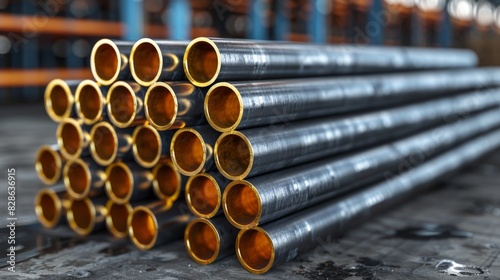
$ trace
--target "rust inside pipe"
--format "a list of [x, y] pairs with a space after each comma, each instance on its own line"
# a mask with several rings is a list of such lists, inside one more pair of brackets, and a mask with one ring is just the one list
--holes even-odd
[[62, 165], [62, 161], [60, 156], [58, 153], [48, 146], [42, 146], [38, 151], [36, 156], [35, 163], [35, 168], [39, 177], [43, 183], [50, 185], [55, 184], [59, 180], [61, 173]]
[[130, 85], [124, 82], [120, 81], [115, 83], [111, 86], [107, 95], [108, 110], [108, 114], [111, 121], [117, 126], [123, 128], [129, 126], [133, 121], [136, 115], [136, 111], [137, 99], [133, 90]]
[[79, 85], [76, 91], [75, 97], [76, 101], [76, 109], [78, 114], [85, 124], [91, 125], [98, 121], [101, 118], [103, 109], [103, 98], [102, 93], [98, 85], [94, 82], [90, 80], [83, 80]]
[[226, 216], [231, 224], [241, 229], [256, 226], [262, 211], [260, 198], [258, 192], [254, 186], [245, 181], [232, 181], [226, 188], [223, 198], [223, 208]]
[[94, 227], [95, 217], [95, 209], [91, 201], [87, 198], [81, 200], [73, 200], [68, 210], [67, 216], [70, 227], [78, 234], [83, 236], [91, 233]]
[[126, 237], [128, 233], [127, 228], [127, 220], [129, 216], [133, 210], [129, 203], [121, 204], [116, 203], [111, 200], [109, 200], [106, 205], [108, 215], [106, 217], [106, 224], [109, 231], [112, 235], [118, 238], [122, 238]]
[[178, 198], [181, 190], [181, 180], [180, 175], [170, 160], [157, 164], [153, 170], [153, 189], [156, 195], [160, 199], [164, 199], [174, 201]]
[[147, 208], [143, 206], [137, 206], [133, 211], [129, 219], [128, 223], [129, 231], [129, 235], [134, 245], [140, 249], [145, 250], [152, 248], [156, 242], [157, 237], [157, 233], [158, 227], [156, 219], [153, 213]]
[[38, 219], [43, 226], [47, 228], [52, 228], [57, 225], [60, 219], [62, 212], [62, 204], [59, 198], [51, 189], [45, 189], [40, 191], [37, 195], [35, 199], [35, 211]]
[[160, 136], [156, 129], [151, 126], [138, 126], [134, 131], [132, 140], [133, 144], [132, 148], [134, 157], [139, 164], [144, 167], [149, 168], [153, 167], [159, 160], [161, 155], [161, 145], [162, 145]]
[[219, 83], [213, 86], [208, 92], [205, 99], [205, 113], [207, 120], [212, 127], [218, 131], [225, 132], [236, 129], [241, 121], [243, 114], [243, 106], [240, 93], [235, 87], [228, 83], [222, 82], [224, 83]]
[[132, 48], [130, 59], [130, 67], [133, 79], [143, 86], [149, 86], [158, 80], [161, 74], [163, 61], [163, 57], [161, 52], [159, 48], [156, 43], [152, 40], [148, 38], [143, 38], [136, 42]]
[[220, 240], [217, 231], [213, 225], [204, 220], [200, 219], [196, 219], [189, 223], [185, 231], [185, 244], [188, 254], [197, 262], [201, 264], [209, 264], [215, 261], [218, 255], [220, 246]]
[[94, 125], [91, 131], [91, 138], [90, 149], [92, 157], [99, 165], [105, 166], [111, 164], [115, 159], [117, 155], [118, 149], [118, 140], [115, 129], [109, 123], [105, 122], [101, 122], [95, 125]]
[[229, 133], [225, 133], [218, 138], [215, 147], [215, 161], [218, 168], [224, 176], [232, 180], [244, 179], [251, 171], [253, 163], [253, 152], [251, 144], [245, 136], [239, 132], [234, 131]]
[[91, 70], [94, 77], [98, 83], [102, 84], [107, 86], [114, 82], [118, 77], [121, 67], [121, 55], [119, 50], [115, 44], [111, 40], [107, 39], [100, 39], [94, 46], [91, 53]]
[[129, 201], [132, 194], [133, 188], [133, 176], [129, 168], [122, 162], [116, 162], [108, 167], [106, 171], [107, 176], [108, 180], [107, 179], [105, 188], [108, 195], [110, 199], [118, 203], [124, 203]]
[[220, 54], [217, 46], [208, 38], [199, 37], [190, 42], [186, 49], [184, 60], [184, 67], [185, 73], [189, 81], [191, 81], [195, 86], [205, 87], [210, 85], [217, 79], [221, 66]]
[[65, 167], [63, 172], [65, 185], [68, 192], [71, 196], [77, 199], [81, 199], [88, 195], [90, 188], [91, 176], [90, 171], [87, 165], [80, 159], [76, 159], [66, 163]]
[[204, 165], [206, 158], [204, 141], [198, 132], [190, 128], [184, 128], [184, 130], [177, 133], [172, 137], [171, 155], [178, 168], [186, 174], [190, 175], [194, 175], [200, 172]]
[[237, 256], [240, 262], [245, 268], [253, 273], [259, 274], [267, 272], [271, 268], [274, 261], [274, 247], [267, 233], [263, 230], [259, 228], [253, 228], [251, 229], [243, 230], [238, 235], [236, 243], [236, 250]]
[[80, 124], [76, 120], [72, 119], [65, 119], [59, 124], [57, 131], [57, 140], [61, 150], [64, 156], [68, 158], [73, 158], [77, 157], [81, 154], [83, 141], [83, 133]]
[[71, 90], [65, 81], [59, 79], [55, 79], [50, 82], [47, 86], [45, 90], [44, 99], [46, 110], [50, 118], [55, 121], [58, 122], [62, 121], [65, 118], [69, 117], [71, 113], [74, 100], [72, 95]]
[[169, 128], [173, 125], [175, 121], [178, 108], [177, 99], [172, 89], [169, 85], [159, 82], [161, 83], [156, 83], [149, 88], [146, 94], [145, 99], [145, 110], [147, 118], [151, 125], [160, 130], [165, 130]]
[[186, 185], [186, 201], [188, 206], [192, 212], [196, 215], [200, 217], [209, 218], [213, 217], [219, 209], [221, 202], [221, 196], [220, 189], [217, 183], [214, 178], [209, 175], [201, 173], [194, 176], [189, 179]]

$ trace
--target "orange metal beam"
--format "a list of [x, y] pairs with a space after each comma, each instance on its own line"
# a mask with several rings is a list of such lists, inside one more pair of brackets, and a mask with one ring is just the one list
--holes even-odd
[[0, 70], [0, 88], [5, 87], [14, 87], [37, 86], [44, 86], [52, 80], [57, 78], [66, 80], [69, 79], [91, 79], [92, 75], [90, 69], [85, 68], [83, 69], [72, 69], [60, 68], [58, 69], [36, 69], [24, 70], [20, 69], [10, 70]]

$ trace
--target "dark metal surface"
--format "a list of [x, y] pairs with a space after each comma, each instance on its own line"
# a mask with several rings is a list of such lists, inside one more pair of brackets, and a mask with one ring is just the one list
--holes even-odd
[[[238, 180], [230, 183], [223, 195], [223, 205], [225, 214], [233, 225], [239, 228], [250, 228], [285, 216], [332, 198], [341, 194], [382, 179], [388, 174], [403, 168], [411, 168], [418, 165], [449, 148], [479, 134], [487, 132], [500, 126], [500, 108], [496, 108], [466, 119], [460, 119], [453, 123], [445, 125], [387, 144], [339, 158], [331, 158], [285, 170], [275, 172], [245, 180]], [[403, 161], [406, 166], [400, 166]]]
[[403, 103], [407, 103], [411, 100], [434, 97], [447, 93], [470, 89], [479, 89], [500, 84], [500, 68], [479, 68], [475, 69], [446, 70], [410, 73], [356, 76], [352, 77], [338, 77], [240, 82], [221, 82], [211, 87], [207, 94], [205, 102], [205, 114], [209, 123], [215, 129], [222, 132], [238, 129], [269, 125], [277, 125], [308, 118], [323, 116]]
[[328, 156], [334, 154], [402, 136], [412, 131], [488, 108], [500, 103], [500, 90], [495, 89], [473, 92], [459, 96], [437, 99], [430, 101], [347, 117], [316, 119], [298, 122], [276, 127], [264, 127], [223, 133], [215, 145], [215, 160], [219, 171], [228, 178], [235, 180], [250, 177]]
[[458, 67], [469, 67], [477, 64], [477, 57], [472, 51], [452, 49], [426, 49], [422, 48], [358, 46], [346, 45], [342, 46], [276, 42], [268, 41], [258, 41], [199, 37], [190, 42], [186, 49], [183, 63], [187, 78], [195, 85], [205, 87], [210, 85], [217, 81], [251, 80], [258, 79], [289, 77], [323, 76], [336, 74], [397, 71], [415, 69], [445, 68]]
[[[344, 232], [354, 224], [365, 221], [384, 210], [409, 198], [439, 180], [444, 176], [457, 171], [465, 165], [500, 147], [500, 130], [496, 130], [451, 150], [419, 166], [376, 185], [334, 201], [327, 202], [294, 215], [263, 226], [259, 228], [245, 230], [239, 233], [236, 244], [238, 257], [245, 268], [254, 273], [264, 273], [273, 266], [292, 260], [299, 254], [314, 247], [322, 239], [332, 235], [338, 235]], [[250, 255], [257, 253], [259, 249], [251, 248], [252, 244], [259, 247], [271, 246], [272, 255]], [[254, 243], [262, 233], [268, 241], [260, 244]]]
[[108, 86], [119, 80], [128, 80], [132, 79], [129, 66], [129, 58], [134, 42], [104, 39], [100, 39], [93, 47], [90, 59], [90, 64], [93, 77], [100, 85]]

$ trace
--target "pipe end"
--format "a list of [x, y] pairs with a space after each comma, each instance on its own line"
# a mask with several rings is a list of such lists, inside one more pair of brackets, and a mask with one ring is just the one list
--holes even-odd
[[148, 87], [155, 83], [159, 79], [162, 72], [163, 64], [163, 55], [157, 43], [153, 40], [149, 38], [142, 38], [133, 45], [130, 57], [130, 69], [133, 79], [142, 86]]
[[46, 228], [54, 228], [59, 222], [62, 215], [62, 202], [56, 194], [52, 189], [41, 189], [37, 194], [35, 198], [35, 212], [40, 223]]
[[220, 132], [227, 132], [236, 129], [240, 123], [243, 116], [243, 104], [241, 95], [236, 87], [229, 83], [225, 82], [221, 82], [216, 84], [209, 89], [205, 98], [204, 107], [205, 115], [209, 124], [216, 130]]
[[62, 165], [62, 159], [59, 153], [49, 146], [43, 144], [38, 150], [35, 159], [35, 167], [37, 174], [39, 178], [44, 184], [48, 185], [52, 185], [56, 183], [60, 179], [61, 175]]
[[273, 266], [275, 258], [275, 249], [272, 241], [268, 233], [260, 227], [240, 231], [237, 237], [236, 244], [236, 253], [239, 261], [245, 269], [254, 274], [261, 274], [265, 273]]
[[162, 200], [173, 201], [177, 200], [180, 194], [182, 186], [181, 185], [182, 180], [180, 174], [174, 164], [169, 160], [165, 160], [158, 163], [154, 168], [152, 172], [153, 174], [153, 190], [158, 198]]
[[175, 122], [178, 110], [178, 102], [173, 89], [167, 84], [162, 82], [158, 82], [149, 87], [145, 97], [145, 111], [146, 117], [149, 123], [158, 130], [162, 131], [171, 128]]
[[78, 158], [73, 160], [68, 161], [64, 167], [63, 172], [64, 176], [64, 182], [66, 189], [70, 196], [76, 199], [82, 199], [88, 195], [90, 190], [91, 180], [91, 174], [88, 166], [82, 159]]
[[206, 265], [214, 262], [218, 257], [220, 249], [220, 237], [216, 228], [209, 220], [201, 218], [197, 218], [189, 222], [185, 230], [184, 241], [187, 252], [190, 257], [199, 264]]
[[70, 199], [70, 205], [67, 212], [67, 217], [70, 228], [79, 235], [84, 236], [89, 235], [93, 231], [95, 224], [95, 220], [96, 210], [92, 202], [89, 198], [85, 198], [81, 200]]
[[190, 82], [199, 87], [206, 87], [211, 85], [217, 80], [221, 67], [221, 56], [218, 48], [214, 42], [208, 38], [202, 37], [198, 37], [190, 42], [186, 48], [185, 54], [183, 60], [183, 65], [186, 76]]
[[91, 130], [90, 135], [91, 140], [90, 145], [90, 151], [91, 155], [95, 162], [102, 166], [107, 166], [113, 163], [117, 157], [118, 151], [118, 139], [116, 131], [110, 123], [104, 121], [94, 125]]
[[127, 223], [129, 235], [132, 242], [138, 249], [143, 250], [148, 250], [152, 248], [156, 242], [157, 238], [158, 230], [158, 224], [155, 216], [151, 210], [146, 207], [142, 206], [136, 206], [129, 217]]
[[191, 128], [181, 128], [173, 135], [170, 148], [171, 159], [181, 174], [188, 176], [193, 176], [201, 172], [204, 166], [206, 159], [206, 147], [203, 139], [199, 132]]
[[241, 180], [248, 176], [252, 169], [254, 158], [252, 145], [246, 136], [240, 132], [236, 131], [232, 131], [230, 132], [225, 132], [217, 139], [214, 150], [215, 157], [215, 162], [218, 169], [226, 178], [233, 180]]
[[62, 120], [57, 128], [56, 135], [57, 141], [60, 148], [62, 154], [65, 158], [70, 159], [78, 158], [81, 154], [83, 149], [84, 143], [84, 133], [82, 129], [81, 125], [77, 120], [70, 118]]
[[91, 61], [91, 71], [94, 78], [98, 83], [103, 85], [108, 86], [118, 79], [119, 74], [122, 67], [121, 53], [115, 43], [109, 39], [100, 39], [94, 46], [91, 52], [90, 63]]
[[124, 238], [128, 236], [127, 220], [129, 216], [133, 211], [132, 207], [129, 203], [121, 204], [116, 203], [111, 200], [107, 200], [106, 207], [108, 215], [106, 215], [106, 225], [110, 233], [115, 237], [120, 238]]
[[137, 105], [138, 101], [134, 91], [131, 85], [123, 81], [118, 81], [113, 84], [109, 89], [107, 96], [107, 104], [108, 116], [111, 122], [115, 125], [120, 128], [125, 128], [130, 126], [133, 122], [137, 113]]
[[259, 222], [262, 212], [262, 204], [258, 190], [248, 181], [238, 180], [230, 183], [225, 189], [222, 200], [223, 202], [223, 211], [229, 222], [234, 226], [240, 229], [245, 229], [257, 226]]
[[44, 93], [44, 102], [46, 111], [48, 115], [52, 120], [56, 122], [60, 122], [66, 118], [69, 118], [71, 114], [74, 102], [74, 98], [70, 88], [68, 84], [64, 80], [58, 79], [53, 79], [47, 86]]
[[217, 214], [221, 206], [222, 196], [220, 189], [220, 187], [215, 179], [210, 175], [206, 173], [201, 173], [194, 176], [190, 177], [186, 184], [185, 192], [187, 205], [193, 214], [199, 217], [206, 218], [212, 218]]
[[124, 162], [119, 161], [112, 164], [106, 169], [106, 173], [107, 179], [105, 185], [105, 190], [109, 198], [115, 202], [123, 204], [129, 202], [133, 191], [134, 181], [132, 173], [128, 166]]
[[143, 125], [135, 128], [133, 134], [132, 139], [132, 146], [133, 156], [137, 163], [141, 166], [145, 168], [152, 168], [160, 160], [162, 148], [162, 144], [160, 136], [157, 130], [151, 126], [147, 125]]
[[76, 106], [75, 106], [77, 115], [81, 118], [84, 124], [88, 125], [92, 125], [99, 121], [102, 117], [102, 113], [104, 109], [105, 105], [105, 100], [102, 93], [101, 89], [97, 83], [91, 80], [83, 80], [78, 86], [76, 90], [75, 98], [76, 102]]

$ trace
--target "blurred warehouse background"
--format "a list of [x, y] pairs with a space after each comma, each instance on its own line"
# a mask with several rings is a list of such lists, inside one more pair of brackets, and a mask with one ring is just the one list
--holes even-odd
[[500, 0], [308, 0], [134, 0], [126, 1], [104, 0], [0, 0], [0, 100], [2, 105], [23, 102], [41, 102], [44, 86], [53, 78], [74, 79], [90, 78], [89, 57], [92, 46], [99, 39], [104, 37], [128, 40], [136, 40], [142, 37], [180, 39], [188, 39], [200, 36], [208, 36], [312, 42], [316, 43], [394, 45], [435, 47], [472, 48], [479, 56], [481, 65], [500, 65], [500, 53], [496, 51], [500, 45]]

